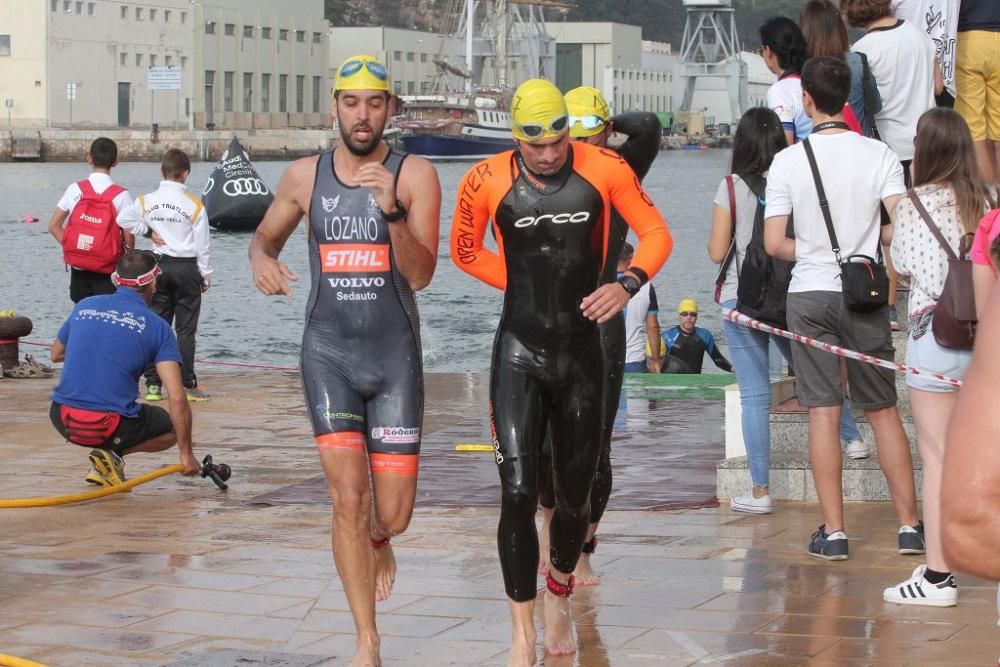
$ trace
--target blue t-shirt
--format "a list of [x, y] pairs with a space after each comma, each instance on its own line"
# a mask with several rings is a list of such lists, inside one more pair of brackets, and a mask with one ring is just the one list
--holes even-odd
[[136, 401], [139, 377], [149, 365], [166, 361], [181, 362], [175, 335], [166, 321], [150, 310], [141, 295], [129, 288], [119, 288], [114, 294], [89, 297], [78, 303], [58, 332], [58, 339], [66, 348], [66, 357], [60, 380], [52, 394], [51, 401], [87, 410], [116, 412], [126, 417], [137, 417], [140, 408]]

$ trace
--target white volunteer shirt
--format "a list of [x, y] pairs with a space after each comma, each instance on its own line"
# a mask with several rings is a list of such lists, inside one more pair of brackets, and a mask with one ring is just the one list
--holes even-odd
[[118, 219], [119, 225], [138, 236], [146, 234], [148, 230], [155, 231], [164, 241], [166, 245], [153, 247], [155, 252], [175, 257], [197, 257], [200, 274], [205, 278], [213, 273], [210, 263], [210, 244], [208, 219], [201, 201], [189, 192], [185, 185], [177, 182], [164, 180], [155, 192], [139, 196], [136, 201], [122, 212]]
[[784, 130], [793, 132], [796, 139], [801, 140], [808, 136], [812, 128], [812, 122], [803, 107], [801, 80], [796, 74], [781, 79], [769, 87], [766, 96], [767, 106], [775, 112], [781, 121]]
[[882, 101], [882, 108], [875, 117], [880, 137], [894, 150], [901, 160], [911, 160], [914, 153], [913, 142], [919, 117], [927, 110], [935, 106], [934, 89], [935, 46], [926, 33], [907, 21], [898, 21], [893, 27], [872, 29], [855, 43], [852, 50], [866, 55], [875, 78]]
[[625, 319], [626, 353], [625, 359], [626, 363], [641, 361], [645, 361], [645, 350], [647, 341], [646, 326], [646, 319], [648, 314], [656, 314], [658, 310], [655, 293], [651, 283], [646, 282], [630, 300], [624, 313]]
[[[885, 198], [905, 193], [902, 167], [896, 154], [883, 143], [852, 132], [831, 134], [810, 134], [809, 141], [815, 153], [820, 174], [829, 203], [834, 228], [840, 244], [842, 258], [857, 254], [875, 257], [880, 239], [880, 203]], [[789, 292], [824, 291], [841, 291], [840, 268], [837, 264], [819, 203], [818, 195], [803, 144], [796, 144], [778, 153], [774, 159], [767, 180], [765, 219], [794, 213], [796, 256]]]
[[[67, 187], [56, 207], [66, 212], [70, 212], [83, 195], [76, 181]], [[115, 183], [108, 174], [93, 172], [87, 178], [96, 193], [99, 194]], [[118, 214], [133, 201], [127, 189], [114, 198], [113, 203]]]

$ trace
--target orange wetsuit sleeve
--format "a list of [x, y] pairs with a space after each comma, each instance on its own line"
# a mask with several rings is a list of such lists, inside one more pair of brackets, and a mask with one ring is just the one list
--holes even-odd
[[[506, 286], [506, 268], [501, 234], [497, 234], [498, 254], [483, 246], [485, 234], [493, 214], [494, 202], [498, 202], [510, 188], [509, 170], [499, 168], [509, 160], [509, 151], [477, 164], [470, 169], [460, 183], [451, 230], [450, 245], [452, 260], [463, 271], [498, 289], [504, 290]], [[507, 156], [508, 160], [499, 160], [499, 156]]]
[[619, 157], [620, 165], [607, 171], [610, 180], [609, 187], [610, 202], [630, 228], [638, 235], [638, 245], [630, 268], [636, 268], [645, 273], [645, 279], [651, 279], [660, 270], [672, 251], [673, 241], [665, 220], [641, 185], [634, 171]]

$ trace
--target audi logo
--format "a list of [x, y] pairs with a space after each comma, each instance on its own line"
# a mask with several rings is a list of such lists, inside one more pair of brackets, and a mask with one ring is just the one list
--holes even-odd
[[267, 188], [259, 178], [240, 178], [226, 181], [223, 187], [223, 192], [227, 195], [231, 196], [256, 195], [265, 195], [270, 193]]

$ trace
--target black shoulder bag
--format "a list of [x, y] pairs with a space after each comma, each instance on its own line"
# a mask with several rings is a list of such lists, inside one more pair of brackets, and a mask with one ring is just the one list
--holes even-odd
[[[765, 189], [764, 178], [749, 179], [748, 186], [758, 199], [753, 226], [752, 236], [745, 249], [741, 265], [738, 267], [737, 310], [744, 315], [781, 329], [787, 329], [786, 310], [786, 299], [794, 263], [774, 258], [768, 255], [764, 247], [763, 234], [765, 207], [763, 196]], [[792, 222], [790, 217], [786, 234], [791, 233]]]
[[858, 53], [862, 63], [862, 82], [865, 111], [864, 118], [860, 120], [864, 123], [866, 136], [880, 140], [876, 122], [875, 115], [881, 111], [882, 105], [881, 97], [871, 69], [865, 54], [860, 52]]
[[829, 207], [813, 151], [807, 137], [803, 142], [819, 198], [820, 205], [836, 260], [841, 270], [842, 289], [845, 307], [854, 312], [873, 312], [888, 304], [889, 283], [886, 269], [884, 265], [880, 239], [877, 242], [876, 259], [863, 255], [850, 255], [845, 262], [841, 256], [839, 243], [833, 226]]

